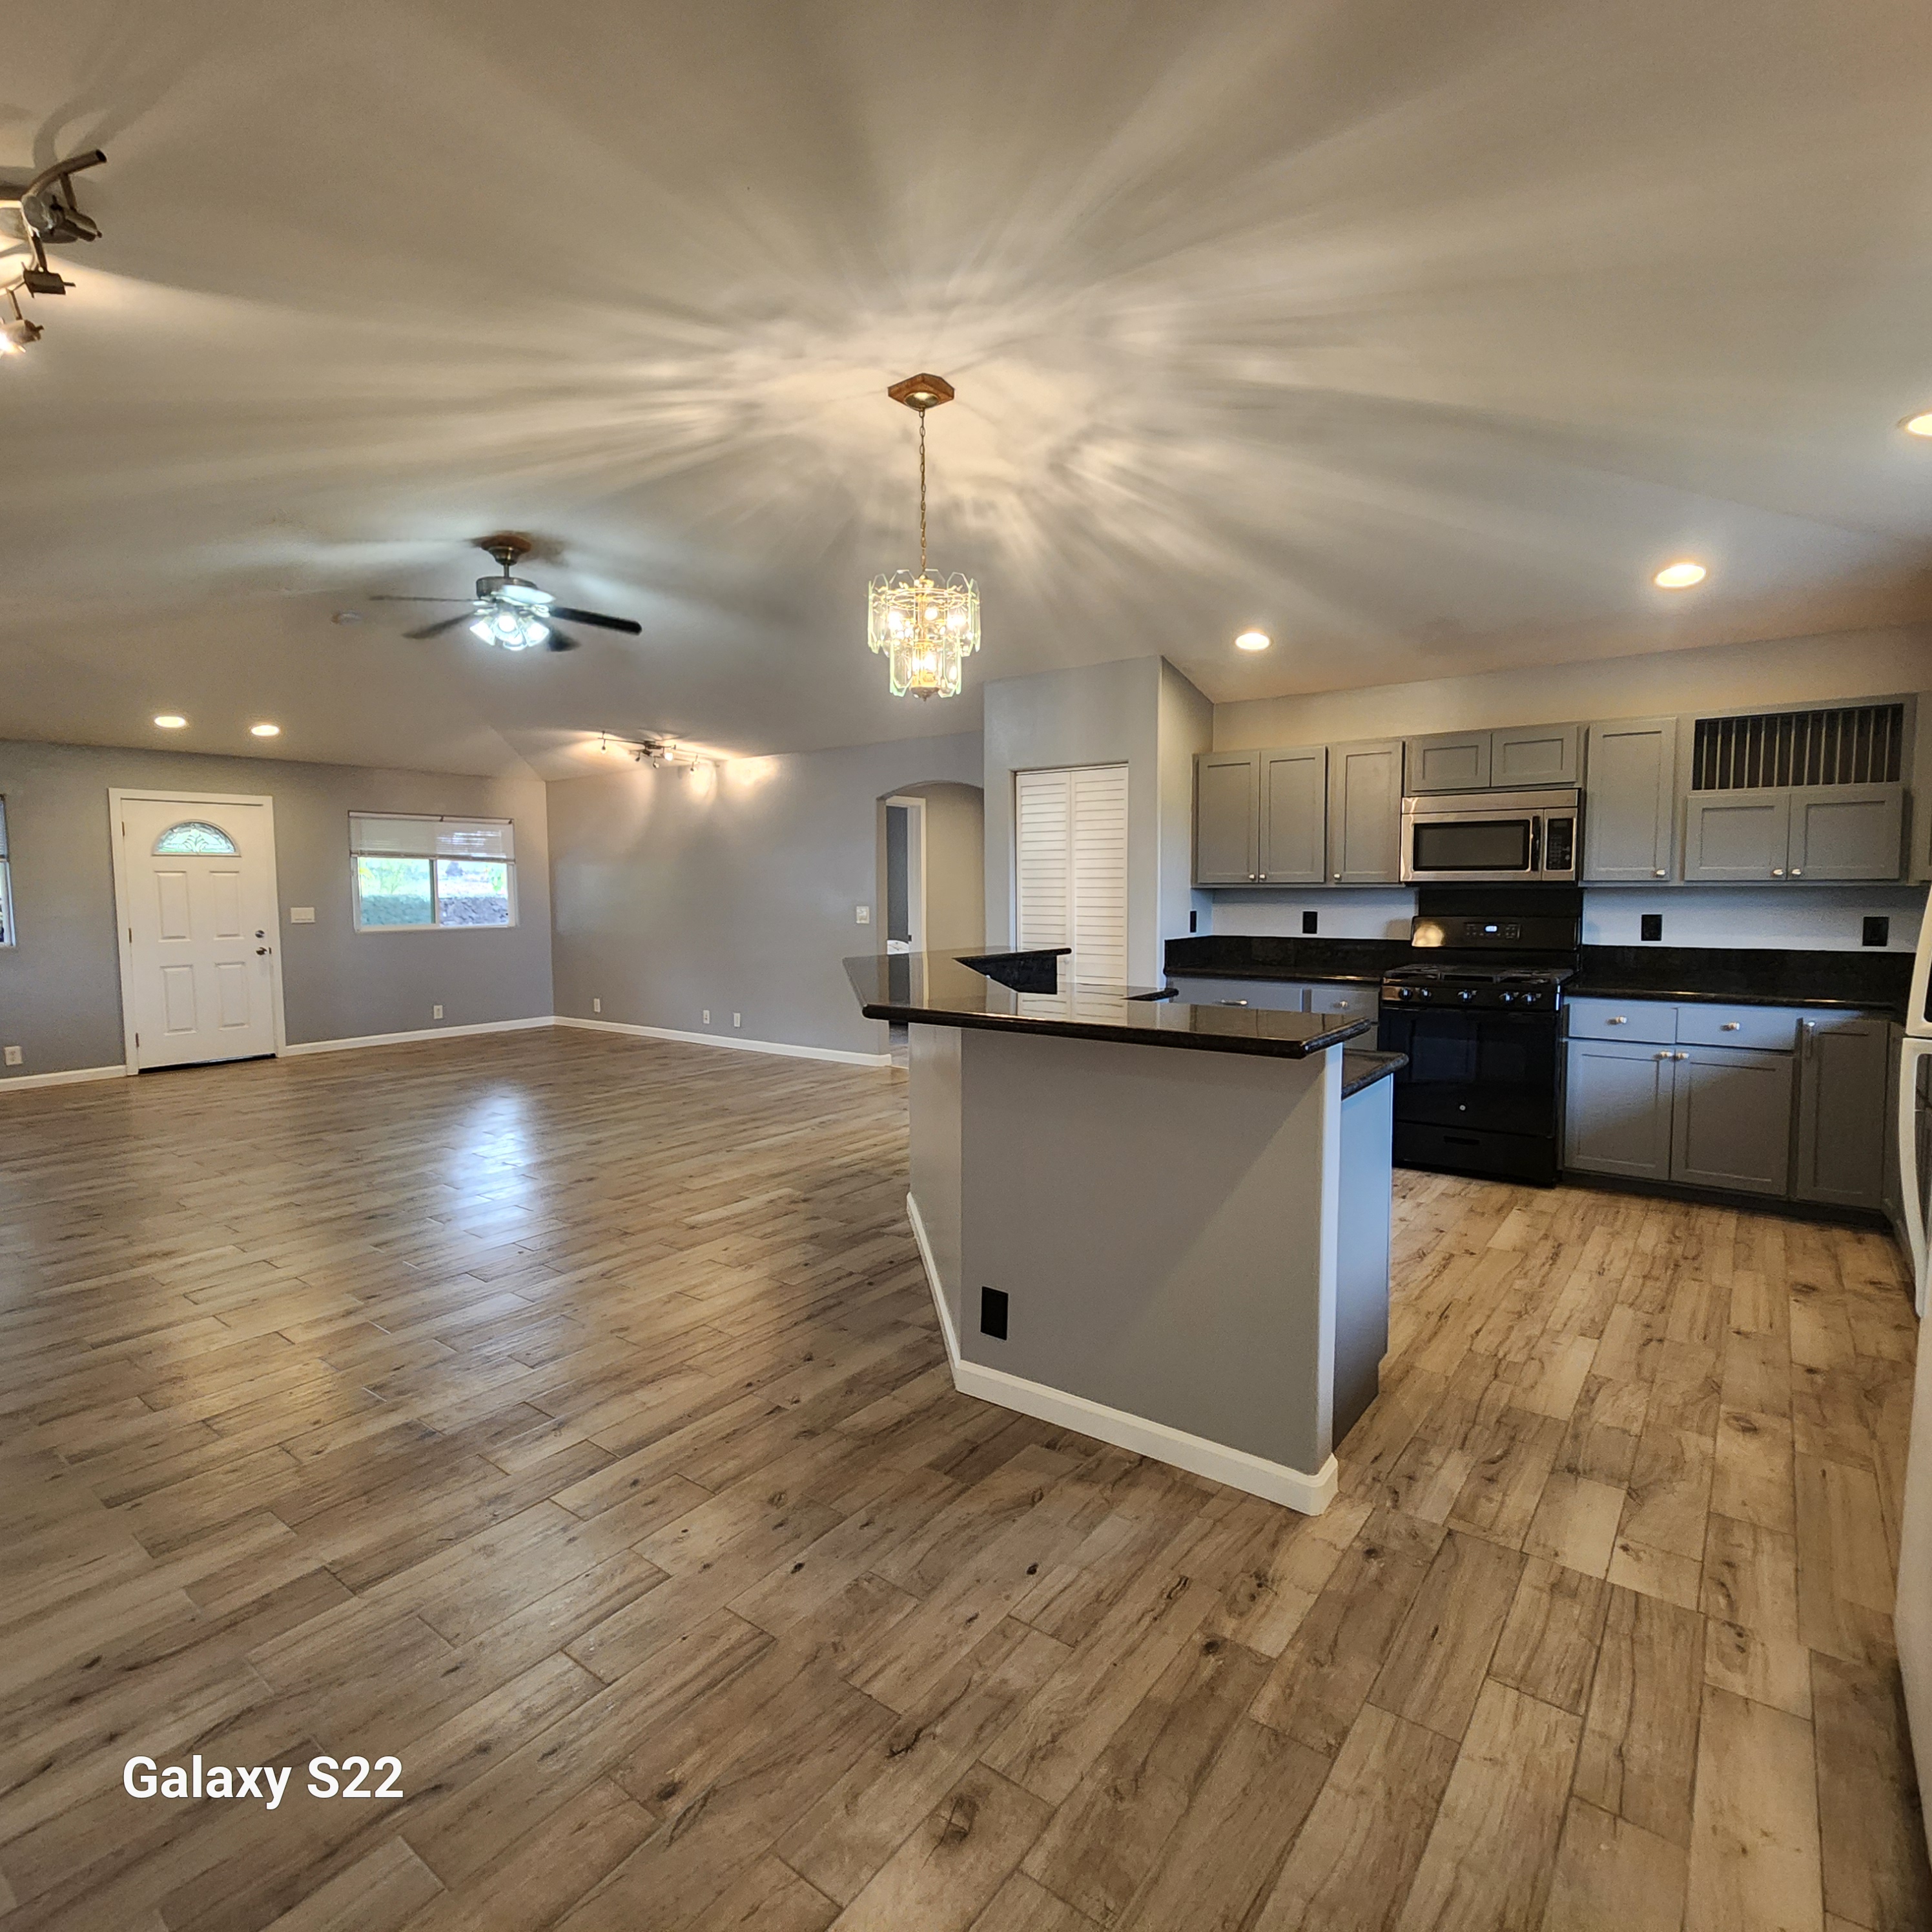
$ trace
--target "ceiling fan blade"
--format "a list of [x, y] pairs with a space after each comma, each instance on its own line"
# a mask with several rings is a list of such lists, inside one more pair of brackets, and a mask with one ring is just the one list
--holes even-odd
[[464, 622], [470, 615], [470, 609], [466, 610], [427, 626], [403, 634], [406, 638], [418, 640], [433, 638]]
[[579, 648], [581, 641], [558, 630], [551, 626], [546, 648], [553, 652], [567, 651]]
[[442, 603], [473, 602], [473, 598], [450, 597], [430, 597], [394, 595], [385, 593], [372, 593], [366, 601], [387, 601], [421, 602]]
[[570, 621], [584, 623], [633, 635], [641, 634], [642, 626], [637, 622], [582, 610], [553, 605], [550, 610], [550, 615]]

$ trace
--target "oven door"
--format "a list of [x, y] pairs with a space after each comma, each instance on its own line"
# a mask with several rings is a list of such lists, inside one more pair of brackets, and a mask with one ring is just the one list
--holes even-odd
[[1560, 1105], [1559, 1030], [1556, 1014], [1480, 1010], [1391, 1011], [1385, 1009], [1380, 1017], [1379, 1043], [1383, 1048], [1405, 1053], [1409, 1063], [1395, 1075], [1394, 1110], [1396, 1122], [1478, 1134], [1522, 1136], [1554, 1143]]
[[1520, 881], [1538, 878], [1540, 869], [1543, 814], [1534, 809], [1488, 809], [1448, 812], [1432, 809], [1403, 813], [1401, 874], [1405, 881], [1425, 883]]

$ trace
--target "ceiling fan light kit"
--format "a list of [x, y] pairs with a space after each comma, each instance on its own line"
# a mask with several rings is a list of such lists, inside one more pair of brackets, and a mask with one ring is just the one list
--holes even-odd
[[499, 573], [478, 578], [473, 599], [378, 595], [370, 600], [464, 604], [467, 608], [448, 617], [404, 634], [410, 640], [428, 640], [466, 622], [471, 634], [485, 644], [515, 652], [545, 645], [552, 652], [576, 649], [580, 640], [556, 628], [555, 619], [639, 635], [643, 627], [635, 621], [556, 604], [552, 594], [513, 574], [515, 565], [533, 546], [530, 536], [506, 531], [477, 539], [476, 544], [499, 563]]
[[979, 599], [975, 581], [956, 572], [942, 580], [932, 575], [927, 562], [926, 420], [928, 410], [953, 400], [956, 391], [944, 377], [920, 373], [890, 386], [888, 397], [917, 412], [920, 420], [920, 568], [916, 574], [902, 570], [874, 578], [868, 588], [868, 644], [888, 660], [890, 688], [893, 696], [957, 696], [962, 688], [964, 660], [980, 646]]
[[105, 153], [98, 149], [53, 163], [23, 184], [0, 184], [0, 208], [11, 208], [21, 231], [18, 240], [29, 250], [32, 260], [24, 264], [0, 266], [0, 275], [11, 275], [0, 284], [12, 313], [0, 320], [0, 356], [18, 356], [40, 339], [45, 330], [23, 314], [20, 296], [62, 296], [74, 286], [49, 264], [46, 246], [97, 240], [101, 233], [98, 225], [77, 208], [71, 178], [76, 173], [105, 162]]

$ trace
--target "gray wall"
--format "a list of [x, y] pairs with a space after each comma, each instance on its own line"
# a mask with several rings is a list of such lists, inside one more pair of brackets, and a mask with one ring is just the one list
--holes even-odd
[[[978, 784], [934, 782], [904, 788], [896, 795], [920, 797], [925, 802], [926, 944], [931, 950], [957, 952], [976, 949], [985, 944], [983, 794]], [[884, 862], [882, 852], [880, 898], [883, 903]], [[877, 938], [876, 950], [883, 950], [883, 928]]]
[[1158, 752], [1160, 796], [1160, 932], [1162, 940], [1189, 934], [1190, 913], [1198, 914], [1200, 932], [1210, 931], [1214, 896], [1192, 887], [1195, 756], [1214, 747], [1214, 708], [1202, 693], [1171, 664], [1162, 661], [1159, 689]]
[[[626, 764], [609, 772], [550, 785], [556, 1012], [587, 1018], [599, 998], [604, 1020], [703, 1033], [706, 1007], [716, 1034], [866, 1053], [884, 1051], [884, 1027], [862, 1018], [841, 963], [846, 956], [884, 950], [878, 884], [878, 800], [933, 780], [976, 783], [981, 771], [981, 741], [976, 733], [731, 762], [693, 773]], [[872, 907], [875, 923], [858, 926], [854, 908]]]
[[[0, 951], [0, 1042], [22, 1046], [24, 1064], [0, 1078], [118, 1064], [124, 1052], [107, 794], [110, 786], [273, 796], [286, 1036], [293, 1043], [544, 1016], [551, 1010], [549, 885], [544, 786], [533, 780], [490, 779], [256, 759], [0, 741], [0, 794], [6, 801], [19, 944]], [[509, 930], [360, 934], [353, 930], [347, 820], [351, 811], [466, 814], [513, 819], [516, 830], [520, 925]], [[290, 905], [314, 905], [314, 925], [290, 926]]]

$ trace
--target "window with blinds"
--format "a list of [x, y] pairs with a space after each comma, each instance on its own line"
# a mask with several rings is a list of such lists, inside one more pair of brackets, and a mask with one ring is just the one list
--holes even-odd
[[1904, 705], [1897, 703], [1790, 712], [1698, 719], [1695, 724], [1691, 789], [1702, 791], [1898, 782], [1901, 778], [1905, 725]]
[[1120, 986], [1127, 982], [1127, 767], [1124, 764], [1016, 772], [1015, 815], [1017, 944], [1022, 950], [1066, 946], [1072, 949], [1072, 978], [1084, 983]]
[[358, 931], [426, 930], [442, 927], [478, 928], [508, 927], [517, 923], [514, 829], [512, 821], [434, 816], [352, 814], [350, 818], [350, 852], [353, 874], [356, 926]]

